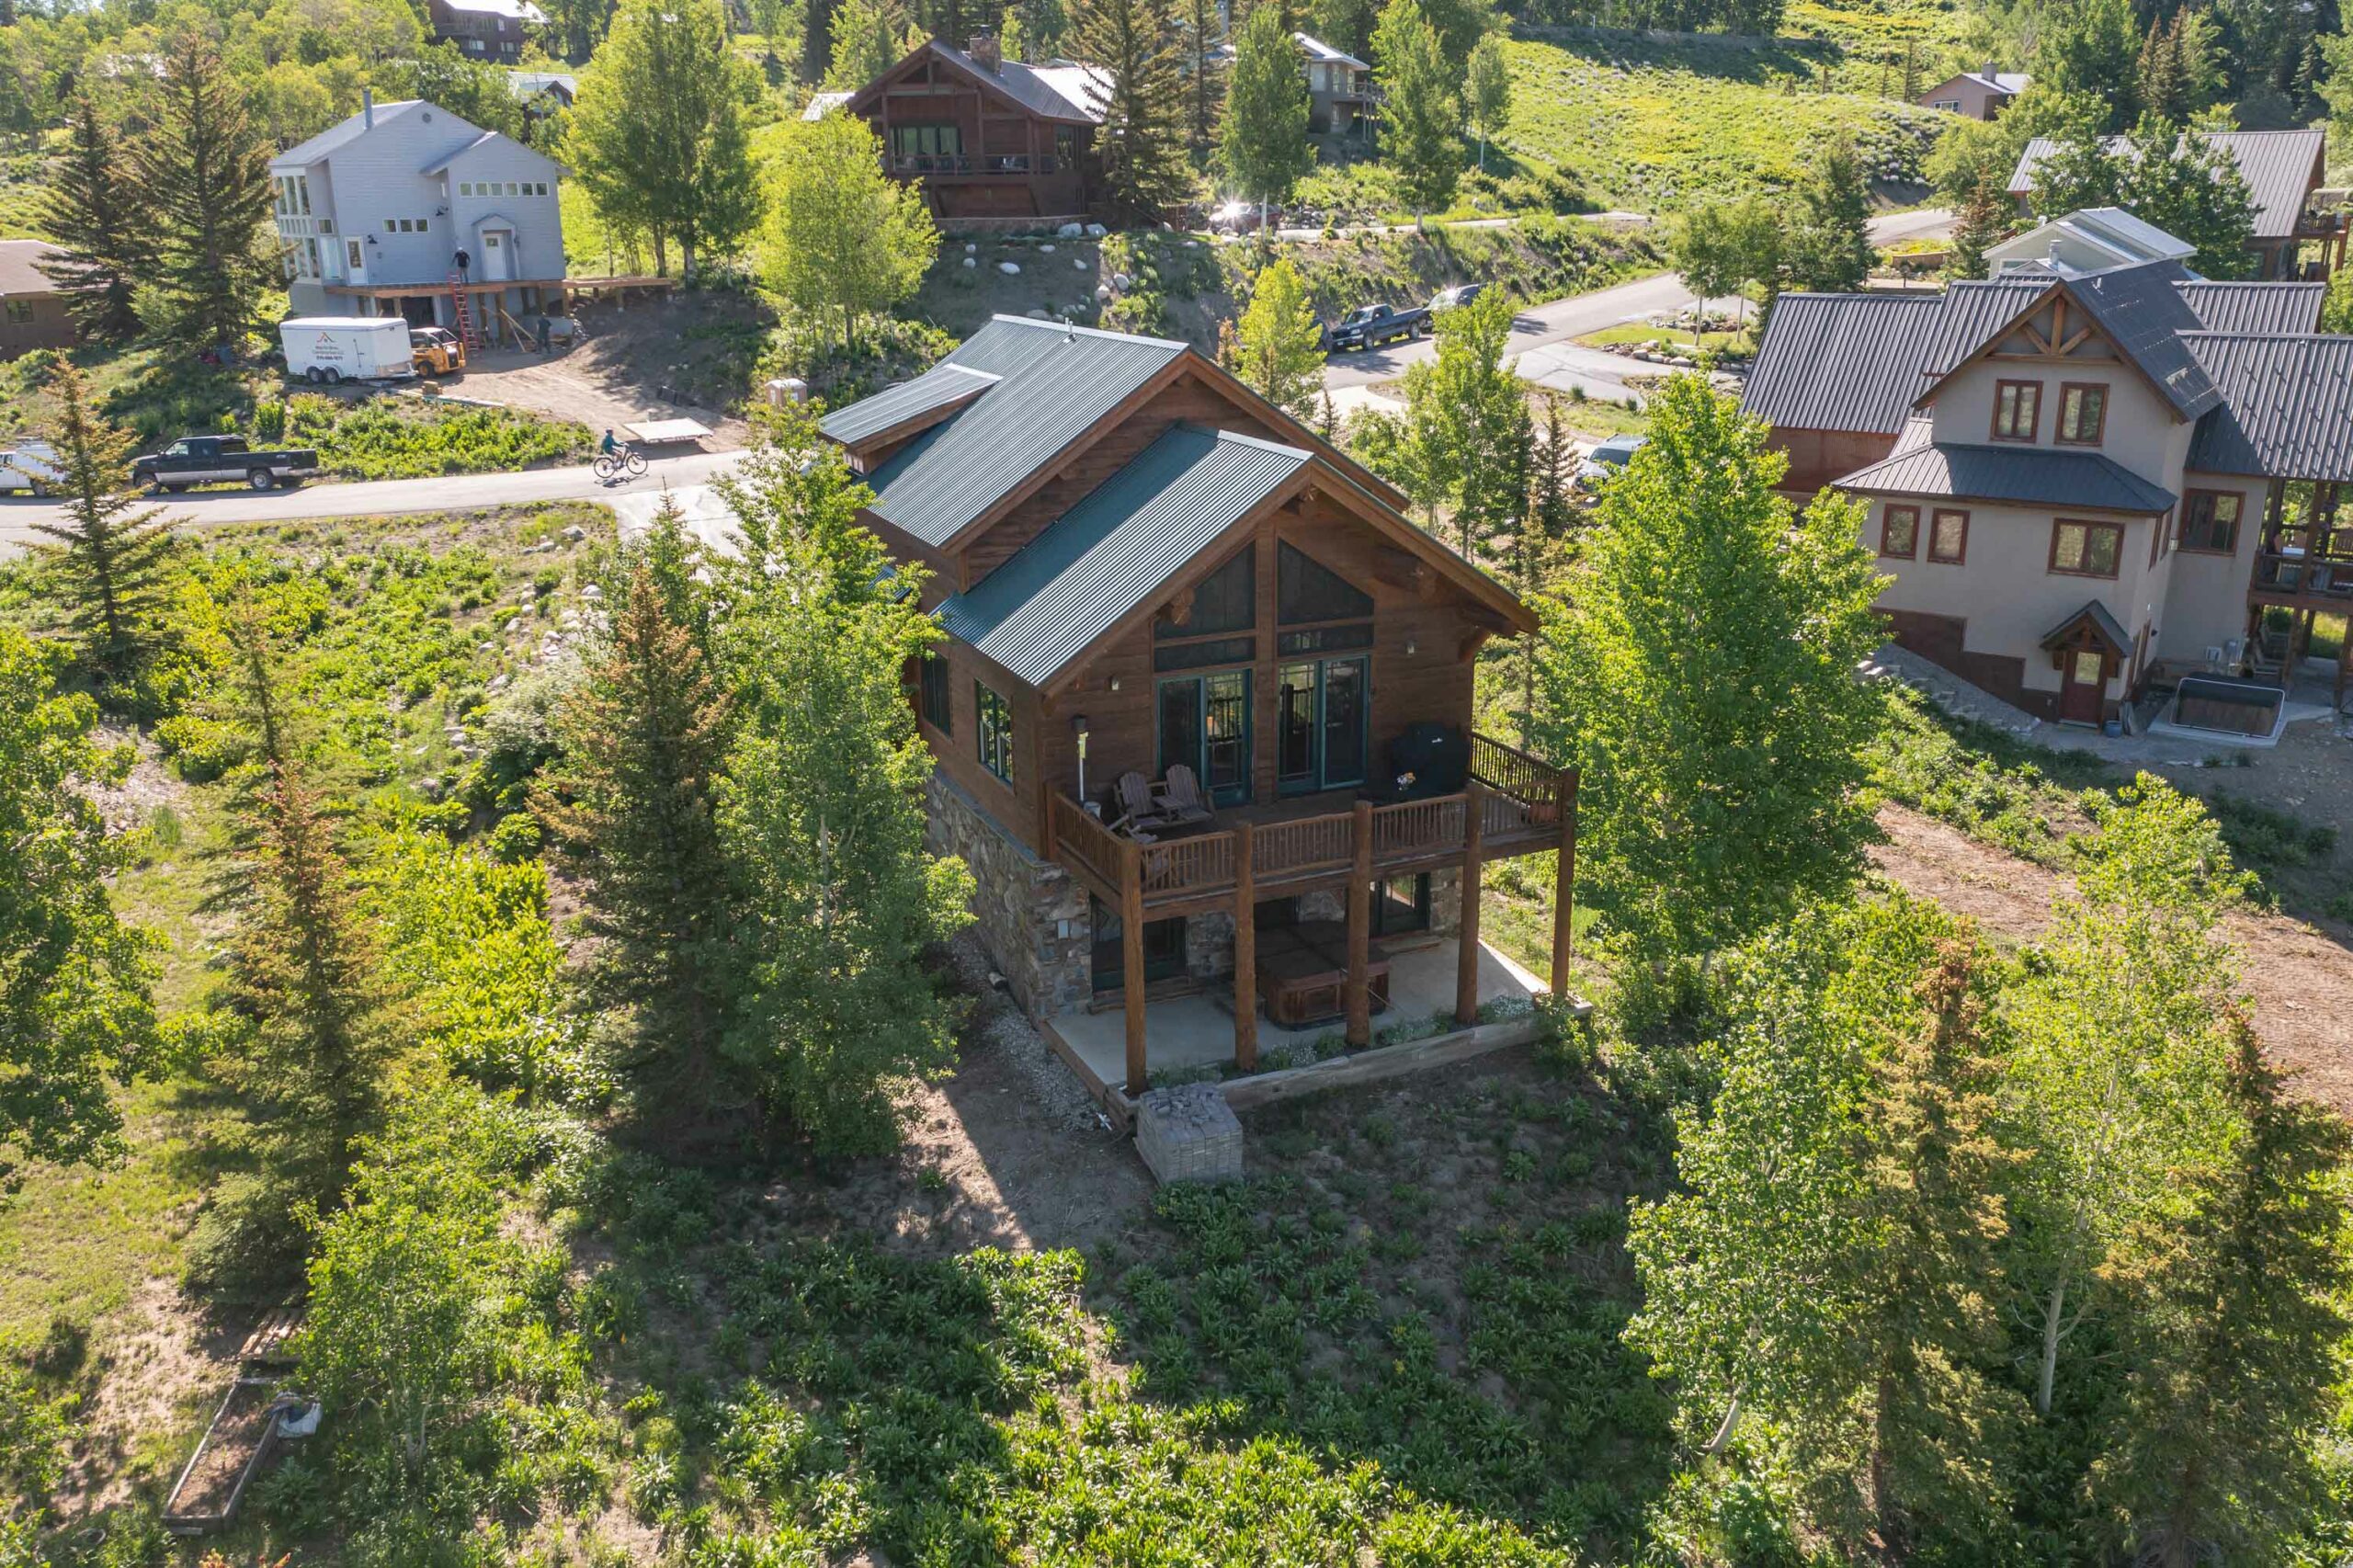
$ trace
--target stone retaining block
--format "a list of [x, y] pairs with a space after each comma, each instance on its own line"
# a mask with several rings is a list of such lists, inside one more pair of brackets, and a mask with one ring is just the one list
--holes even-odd
[[1138, 1101], [1134, 1139], [1141, 1156], [1161, 1184], [1183, 1180], [1235, 1180], [1243, 1176], [1243, 1136], [1239, 1122], [1218, 1085], [1203, 1083], [1149, 1091]]

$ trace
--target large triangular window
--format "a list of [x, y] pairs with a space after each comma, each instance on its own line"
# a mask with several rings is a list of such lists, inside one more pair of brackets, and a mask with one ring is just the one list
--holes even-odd
[[1327, 568], [1287, 543], [1279, 546], [1278, 604], [1279, 624], [1291, 625], [1366, 619], [1373, 615], [1373, 600]]

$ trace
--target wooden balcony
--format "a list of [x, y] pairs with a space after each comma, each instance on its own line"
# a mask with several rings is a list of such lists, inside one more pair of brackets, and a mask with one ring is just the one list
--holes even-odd
[[2313, 608], [2341, 614], [2353, 608], [2353, 557], [2333, 553], [2309, 553], [2302, 549], [2259, 551], [2253, 564], [2249, 593], [2250, 603], [2293, 608]]
[[1469, 783], [1458, 793], [1385, 804], [1359, 798], [1340, 811], [1320, 800], [1227, 812], [1198, 832], [1147, 843], [1114, 832], [1074, 799], [1051, 797], [1048, 825], [1053, 853], [1103, 904], [1120, 911], [1126, 944], [1129, 1094], [1141, 1094], [1146, 1083], [1142, 931], [1149, 921], [1214, 912], [1231, 913], [1235, 922], [1236, 1059], [1246, 1070], [1255, 1063], [1256, 1017], [1254, 913], [1256, 902], [1318, 890], [1345, 889], [1348, 912], [1347, 1040], [1360, 1047], [1370, 1037], [1365, 990], [1372, 883], [1458, 865], [1462, 870], [1462, 958], [1458, 1015], [1467, 1024], [1475, 1014], [1480, 870], [1486, 859], [1559, 849], [1552, 965], [1557, 978], [1567, 967], [1574, 860], [1575, 771], [1553, 767], [1502, 742], [1472, 735]]

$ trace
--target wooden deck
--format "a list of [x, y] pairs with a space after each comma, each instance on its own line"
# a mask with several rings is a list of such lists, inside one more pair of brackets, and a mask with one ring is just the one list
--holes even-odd
[[1552, 767], [1502, 742], [1472, 735], [1469, 784], [1459, 793], [1388, 804], [1358, 798], [1344, 811], [1330, 807], [1331, 797], [1234, 809], [1196, 833], [1146, 844], [1114, 832], [1075, 801], [1057, 795], [1051, 800], [1048, 826], [1051, 851], [1102, 903], [1120, 911], [1125, 941], [1128, 1094], [1142, 1094], [1147, 1075], [1142, 927], [1150, 921], [1216, 912], [1231, 914], [1235, 923], [1235, 1058], [1245, 1071], [1255, 1066], [1257, 1022], [1254, 910], [1257, 901], [1328, 889], [1346, 890], [1347, 908], [1347, 1039], [1359, 1048], [1370, 1038], [1370, 903], [1373, 882], [1459, 865], [1463, 871], [1460, 1015], [1467, 1024], [1476, 1012], [1480, 872], [1485, 859], [1559, 849], [1553, 973], [1566, 972], [1574, 863], [1575, 772]]

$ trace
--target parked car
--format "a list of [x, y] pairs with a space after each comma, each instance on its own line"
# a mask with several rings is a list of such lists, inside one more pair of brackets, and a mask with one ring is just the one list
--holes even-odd
[[1633, 455], [1646, 441], [1646, 437], [1621, 435], [1607, 438], [1595, 446], [1576, 471], [1578, 482], [1588, 485], [1610, 476], [1626, 466]]
[[1484, 290], [1486, 284], [1476, 282], [1454, 286], [1443, 290], [1432, 298], [1427, 308], [1432, 314], [1442, 310], [1461, 308], [1472, 304]]
[[[1257, 204], [1241, 200], [1230, 200], [1215, 208], [1208, 216], [1208, 226], [1214, 232], [1234, 233], [1254, 233], [1262, 226], [1262, 210]], [[1270, 203], [1264, 210], [1263, 224], [1269, 229], [1280, 227], [1285, 222], [1284, 210]]]
[[0, 493], [22, 493], [38, 496], [50, 494], [62, 476], [55, 449], [44, 440], [27, 440], [0, 451]]
[[132, 468], [133, 482], [176, 494], [194, 485], [217, 483], [242, 483], [256, 490], [268, 490], [279, 483], [313, 476], [319, 472], [318, 456], [314, 449], [254, 450], [241, 436], [183, 437], [160, 452], [138, 458]]
[[1419, 336], [1426, 326], [1429, 313], [1427, 309], [1395, 310], [1383, 302], [1358, 307], [1325, 329], [1325, 347], [1332, 350], [1369, 348], [1389, 341]]

